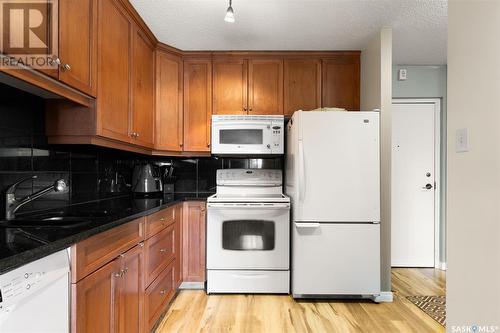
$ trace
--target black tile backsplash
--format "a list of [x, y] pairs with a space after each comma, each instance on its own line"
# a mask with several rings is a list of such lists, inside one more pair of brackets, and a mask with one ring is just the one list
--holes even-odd
[[[16, 197], [21, 198], [51, 185], [58, 179], [64, 179], [68, 185], [68, 190], [61, 192], [52, 192], [22, 207], [19, 213], [60, 207], [129, 193], [134, 164], [146, 161], [166, 165], [173, 164], [174, 168], [171, 180], [177, 193], [194, 193], [202, 195], [216, 193], [216, 170], [222, 168], [283, 168], [283, 158], [259, 159], [186, 158], [160, 158], [93, 146], [59, 145], [48, 145], [45, 133], [45, 101], [41, 98], [0, 83], [0, 220], [5, 214], [5, 192], [10, 185], [22, 179], [37, 175], [37, 179], [26, 181], [17, 188]], [[121, 185], [110, 191], [110, 183], [118, 178]]]

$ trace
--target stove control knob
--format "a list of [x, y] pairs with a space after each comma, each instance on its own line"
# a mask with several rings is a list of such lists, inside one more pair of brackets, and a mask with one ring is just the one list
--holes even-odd
[[271, 147], [271, 145], [269, 144], [267, 144], [267, 148], [270, 149]]

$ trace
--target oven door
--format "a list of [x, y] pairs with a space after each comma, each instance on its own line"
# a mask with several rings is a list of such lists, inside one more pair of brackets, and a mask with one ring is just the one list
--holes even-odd
[[285, 270], [289, 269], [289, 205], [277, 203], [269, 204], [237, 203], [208, 203], [207, 233], [207, 269], [250, 269]]
[[272, 154], [272, 130], [269, 121], [247, 121], [243, 122], [233, 121], [225, 122], [213, 122], [212, 127], [212, 154]]

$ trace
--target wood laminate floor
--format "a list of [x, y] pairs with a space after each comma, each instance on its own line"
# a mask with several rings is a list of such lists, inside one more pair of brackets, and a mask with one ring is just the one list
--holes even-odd
[[204, 291], [182, 291], [174, 301], [162, 322], [158, 327], [157, 333], [184, 332], [246, 332], [250, 333], [297, 332], [413, 332], [445, 332], [444, 328], [405, 298], [410, 295], [445, 295], [445, 272], [433, 269], [415, 269], [397, 268], [392, 270], [392, 283], [395, 302], [376, 304], [370, 301], [296, 301], [290, 296], [262, 295], [206, 295]]

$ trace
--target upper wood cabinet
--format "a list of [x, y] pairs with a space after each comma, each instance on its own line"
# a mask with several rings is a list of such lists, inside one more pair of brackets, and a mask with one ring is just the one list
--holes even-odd
[[79, 90], [92, 96], [96, 96], [97, 74], [97, 0], [64, 0], [59, 2], [59, 60], [61, 63], [59, 67], [59, 79], [63, 82]]
[[181, 58], [158, 50], [156, 57], [156, 101], [155, 148], [159, 150], [174, 151], [182, 151], [183, 130], [182, 93], [183, 89], [182, 87], [183, 67]]
[[277, 114], [283, 114], [283, 61], [280, 59], [276, 60], [276, 59], [269, 60], [250, 60], [249, 63], [248, 104], [248, 113], [261, 115], [262, 114], [270, 115]]
[[291, 115], [298, 110], [312, 110], [321, 107], [321, 59], [291, 59], [284, 61], [284, 115]]
[[214, 60], [213, 69], [213, 114], [283, 114], [283, 61], [280, 59], [253, 59], [249, 60], [241, 59], [220, 59]]
[[322, 64], [322, 107], [337, 107], [344, 108], [348, 110], [359, 110], [360, 106], [360, 59], [359, 55], [350, 56], [340, 56], [329, 59], [323, 59]]
[[248, 61], [241, 59], [235, 60], [215, 60], [213, 63], [213, 114], [247, 114], [247, 97], [248, 89], [247, 84]]
[[155, 89], [155, 52], [154, 47], [141, 30], [135, 28], [133, 43], [133, 56], [132, 60], [133, 76], [132, 101], [133, 107], [131, 111], [130, 135], [134, 144], [147, 147], [153, 147], [154, 143], [154, 131], [155, 103], [154, 99]]
[[186, 60], [184, 63], [184, 140], [183, 147], [184, 151], [197, 152], [209, 152], [211, 139], [210, 135], [212, 108], [212, 64], [210, 60]]
[[98, 80], [97, 109], [98, 119], [97, 134], [110, 138], [126, 142], [130, 141], [129, 117], [131, 108], [131, 90], [130, 69], [132, 64], [131, 57], [132, 23], [116, 0], [99, 0], [98, 31]]

